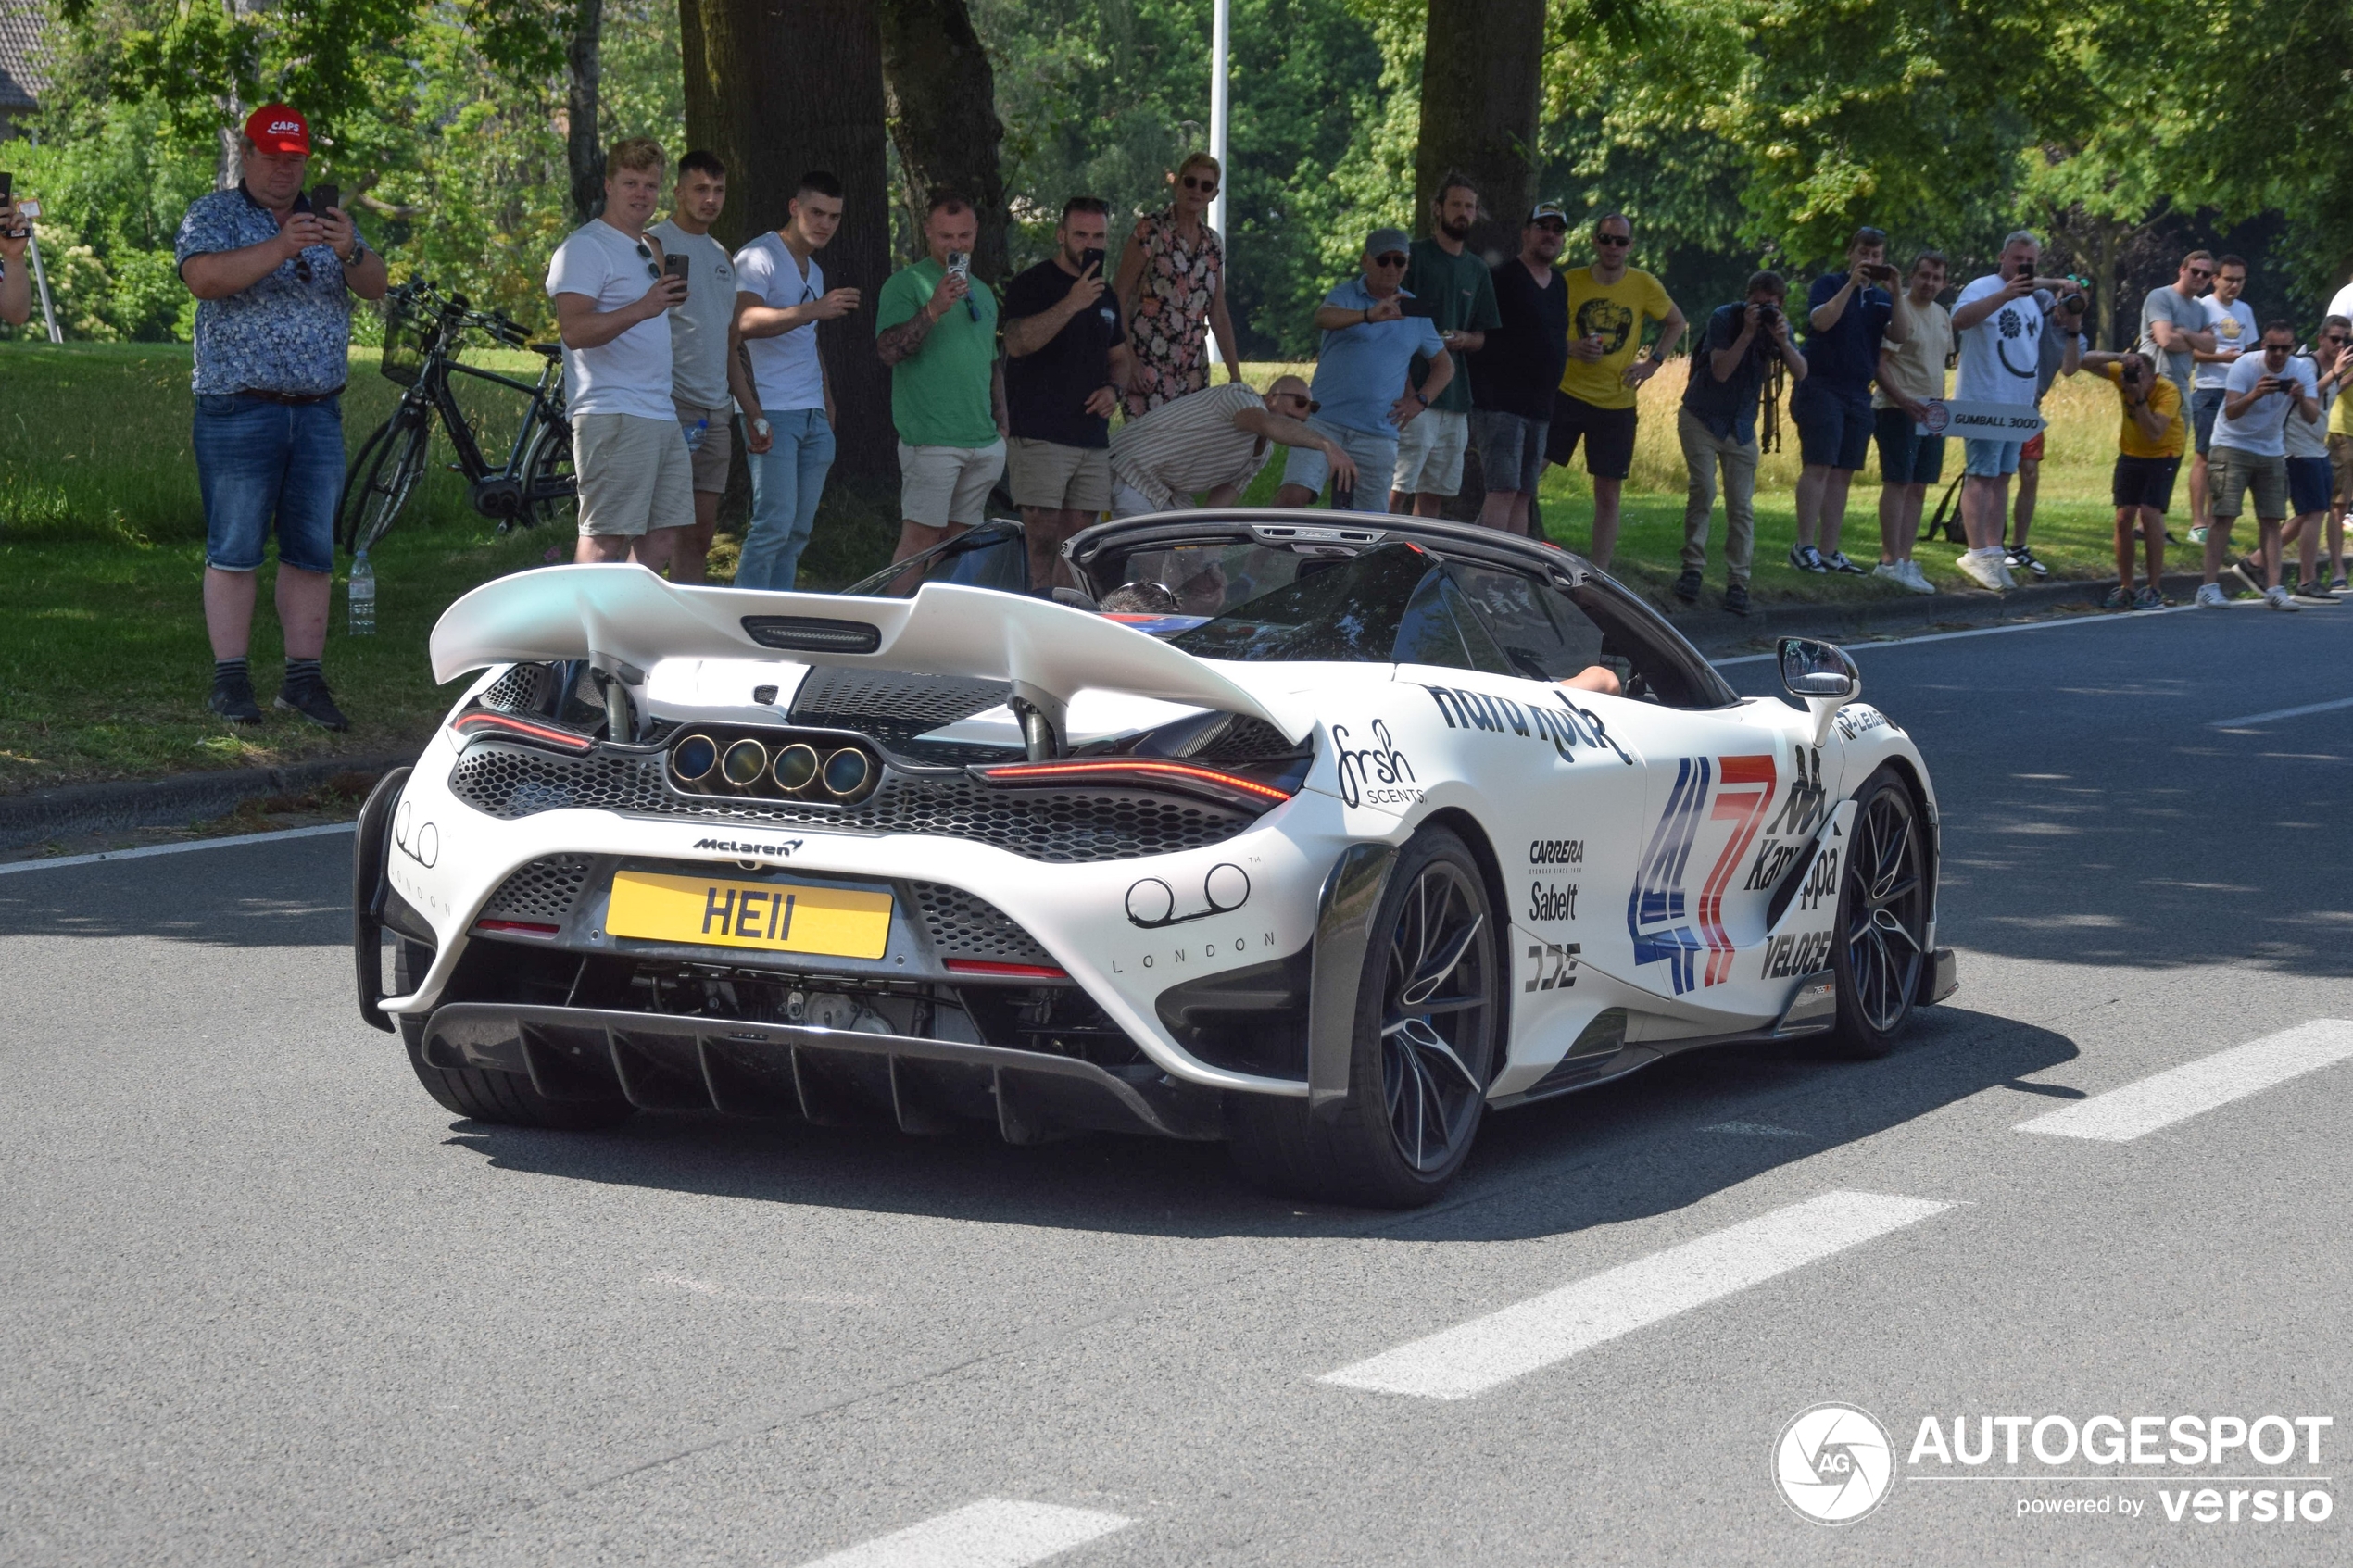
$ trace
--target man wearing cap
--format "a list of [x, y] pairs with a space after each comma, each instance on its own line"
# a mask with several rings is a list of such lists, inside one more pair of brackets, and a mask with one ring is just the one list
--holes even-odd
[[386, 268], [341, 208], [314, 209], [304, 193], [311, 139], [303, 115], [274, 103], [248, 117], [241, 146], [243, 177], [234, 188], [200, 197], [183, 217], [174, 245], [179, 274], [195, 296], [194, 449], [208, 527], [203, 597], [215, 665], [209, 709], [233, 724], [260, 721], [247, 659], [258, 569], [274, 522], [280, 556], [274, 599], [283, 635], [285, 675], [275, 706], [334, 731], [349, 728], [322, 679], [321, 660], [333, 586], [334, 517], [344, 481], [345, 453], [339, 398], [346, 379], [351, 296], [380, 299], [387, 290]]
[[[1456, 372], [1453, 362], [1430, 319], [1404, 316], [1402, 281], [1410, 258], [1410, 238], [1398, 227], [1381, 227], [1369, 233], [1362, 258], [1363, 276], [1332, 289], [1314, 317], [1322, 335], [1312, 395], [1321, 412], [1306, 420], [1309, 428], [1339, 444], [1371, 484], [1394, 471], [1400, 433], [1439, 398]], [[1287, 458], [1277, 506], [1309, 507], [1319, 495], [1331, 470], [1326, 453], [1316, 447], [1294, 446]], [[1408, 378], [1416, 355], [1428, 359], [1428, 377], [1416, 388]]]
[[1485, 525], [1524, 534], [1530, 533], [1530, 509], [1545, 461], [1546, 433], [1554, 391], [1567, 363], [1567, 289], [1553, 264], [1563, 247], [1568, 220], [1558, 204], [1548, 201], [1534, 206], [1522, 228], [1520, 253], [1495, 265], [1490, 276], [1500, 324], [1485, 333], [1482, 346], [1469, 360], [1473, 407], [1470, 433], [1479, 456], [1485, 492], [1479, 520]]

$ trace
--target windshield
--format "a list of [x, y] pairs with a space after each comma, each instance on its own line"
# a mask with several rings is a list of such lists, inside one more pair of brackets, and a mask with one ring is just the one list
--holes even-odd
[[1419, 663], [1504, 671], [1508, 668], [1438, 558], [1409, 543], [1381, 546], [1352, 557], [1291, 557], [1292, 579], [1170, 638], [1175, 646], [1201, 657], [1249, 661], [1292, 660]]

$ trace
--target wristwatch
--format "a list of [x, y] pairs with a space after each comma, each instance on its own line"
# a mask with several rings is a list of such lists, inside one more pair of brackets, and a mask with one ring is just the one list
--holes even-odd
[[1412, 394], [1422, 408], [1429, 408], [1429, 399], [1420, 389], [1414, 389]]
[[340, 258], [344, 267], [347, 269], [357, 267], [364, 257], [368, 249], [364, 242], [355, 234], [355, 243], [350, 254]]

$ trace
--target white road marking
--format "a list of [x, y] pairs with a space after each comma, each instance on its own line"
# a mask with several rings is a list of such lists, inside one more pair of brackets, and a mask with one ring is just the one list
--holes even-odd
[[1132, 1524], [1130, 1518], [1106, 1512], [989, 1498], [811, 1562], [804, 1568], [1023, 1568]]
[[2158, 1073], [2016, 1125], [2015, 1130], [2102, 1141], [2125, 1142], [2353, 1056], [2353, 1022], [2321, 1019]]
[[1841, 1189], [1779, 1210], [1594, 1275], [1325, 1375], [1319, 1382], [1350, 1387], [1436, 1399], [1460, 1399], [1481, 1393], [1601, 1344], [1932, 1216], [1953, 1206], [1944, 1202]]
[[0, 863], [0, 874], [85, 865], [100, 862], [131, 859], [267, 842], [291, 840], [353, 832], [355, 822], [343, 822], [245, 834], [234, 835], [65, 857]]
[[2353, 697], [2337, 699], [2246, 716], [2211, 721], [2208, 727], [2228, 728], [2246, 726], [2349, 708], [2353, 708]]
[[[2196, 607], [2185, 604], [2154, 610], [2086, 614], [2072, 618], [2015, 622], [1960, 631], [1925, 634], [1914, 637], [1843, 642], [1838, 645], [1850, 653], [1891, 647], [2084, 624], [2122, 624], [2158, 615], [2185, 612]], [[1778, 659], [1778, 651], [1716, 659], [1711, 661], [1718, 668]]]

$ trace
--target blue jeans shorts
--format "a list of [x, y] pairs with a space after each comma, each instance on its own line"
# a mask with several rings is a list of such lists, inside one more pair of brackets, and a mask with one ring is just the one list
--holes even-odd
[[2023, 442], [1965, 437], [1964, 442], [1964, 473], [1970, 477], [2007, 478], [2017, 471]]
[[1858, 389], [1818, 387], [1810, 380], [1800, 382], [1790, 396], [1790, 414], [1799, 432], [1802, 465], [1859, 471], [1866, 464], [1876, 423], [1868, 386]]
[[[1357, 464], [1358, 473], [1354, 493], [1356, 509], [1378, 512], [1387, 508], [1387, 487], [1395, 465], [1398, 442], [1394, 429], [1385, 435], [1341, 426], [1317, 417], [1305, 421], [1311, 429], [1333, 441]], [[1283, 484], [1297, 484], [1321, 494], [1331, 472], [1326, 455], [1316, 448], [1294, 447], [1288, 449], [1282, 478]]]
[[206, 564], [222, 571], [249, 572], [259, 569], [274, 524], [281, 566], [324, 574], [334, 569], [333, 524], [345, 478], [345, 452], [339, 397], [294, 406], [240, 394], [197, 395], [192, 439], [207, 524]]
[[2221, 411], [2228, 396], [2228, 389], [2221, 387], [2199, 387], [2193, 390], [2191, 400], [2191, 418], [2196, 454], [2205, 457], [2210, 453], [2214, 428]]

